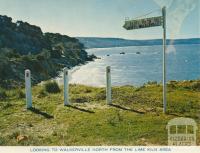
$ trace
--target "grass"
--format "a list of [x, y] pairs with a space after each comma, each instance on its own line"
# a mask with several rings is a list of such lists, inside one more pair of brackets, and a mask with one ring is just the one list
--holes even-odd
[[[63, 88], [61, 87], [60, 93], [53, 93], [53, 94], [46, 92], [44, 86], [39, 85], [32, 88], [33, 100], [33, 104], [34, 108], [29, 110], [25, 110], [25, 104], [24, 89], [7, 90], [4, 94], [8, 96], [0, 100], [0, 145], [58, 145], [58, 146], [63, 145], [167, 145], [167, 133], [166, 126], [168, 121], [173, 118], [182, 116], [194, 118], [200, 130], [200, 93], [198, 83], [200, 81], [184, 81], [182, 82], [172, 82], [168, 83], [168, 90], [167, 97], [168, 101], [167, 108], [167, 114], [162, 114], [162, 86], [156, 83], [149, 83], [138, 88], [131, 86], [112, 87], [112, 93], [113, 105], [109, 106], [106, 103], [105, 88], [99, 88], [80, 85], [70, 85], [70, 106], [64, 106], [63, 101]], [[200, 146], [200, 134], [198, 131], [197, 136], [197, 142]], [[26, 139], [22, 139], [24, 135]], [[19, 139], [21, 135], [22, 140]]]

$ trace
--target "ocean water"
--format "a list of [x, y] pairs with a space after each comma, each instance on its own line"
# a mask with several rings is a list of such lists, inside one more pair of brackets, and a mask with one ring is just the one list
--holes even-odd
[[[111, 72], [112, 84], [113, 86], [126, 85], [132, 85], [139, 86], [149, 81], [153, 81], [162, 82], [162, 46], [132, 46], [130, 47], [104, 48], [98, 49], [89, 49], [86, 51], [90, 54], [94, 54], [101, 58], [89, 63], [88, 64], [76, 67], [70, 71], [70, 83], [82, 84], [86, 85], [95, 86], [105, 86], [106, 81], [105, 74], [106, 70], [106, 66], [111, 66]], [[178, 45], [174, 46], [167, 46], [167, 55], [166, 59], [167, 63], [167, 80], [185, 80], [200, 79], [200, 45]], [[125, 54], [120, 54], [120, 52], [125, 52]], [[137, 54], [138, 51], [141, 54]]]

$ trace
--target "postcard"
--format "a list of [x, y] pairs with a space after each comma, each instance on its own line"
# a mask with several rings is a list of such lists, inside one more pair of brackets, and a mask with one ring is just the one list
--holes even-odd
[[56, 0], [0, 0], [0, 153], [43, 153], [84, 152], [99, 153], [104, 152], [131, 153], [164, 153], [185, 152], [195, 153], [200, 152], [200, 16], [200, 0]]

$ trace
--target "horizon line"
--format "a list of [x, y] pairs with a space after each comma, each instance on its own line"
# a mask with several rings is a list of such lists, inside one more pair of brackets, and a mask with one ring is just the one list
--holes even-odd
[[[131, 39], [119, 37], [105, 37], [91, 36], [71, 36], [69, 37], [80, 38], [92, 38], [107, 39], [116, 39], [131, 40], [137, 40], [135, 41], [139, 40], [137, 41], [153, 40], [162, 40], [162, 38], [158, 38], [146, 39]], [[168, 38], [165, 40], [179, 40], [194, 39], [200, 39], [200, 37], [189, 37], [187, 38], [178, 38], [172, 39]]]

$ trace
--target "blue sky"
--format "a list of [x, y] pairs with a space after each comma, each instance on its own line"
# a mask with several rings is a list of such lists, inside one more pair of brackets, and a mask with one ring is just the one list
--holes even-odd
[[[133, 18], [147, 13], [154, 10], [158, 10], [147, 17], [161, 15], [160, 7], [163, 5], [167, 5], [167, 38], [183, 38], [200, 37], [200, 0], [0, 0], [0, 14], [12, 17], [14, 21], [19, 20], [25, 21], [41, 27], [44, 32], [56, 32], [75, 37], [75, 36], [114, 37], [132, 39], [147, 39], [162, 38], [162, 27], [156, 27], [144, 29], [128, 31], [122, 28], [126, 16], [127, 17]], [[185, 7], [188, 8], [190, 1], [193, 5], [187, 9], [190, 9], [183, 18], [181, 11], [185, 11]], [[179, 21], [181, 18], [181, 24]]]

